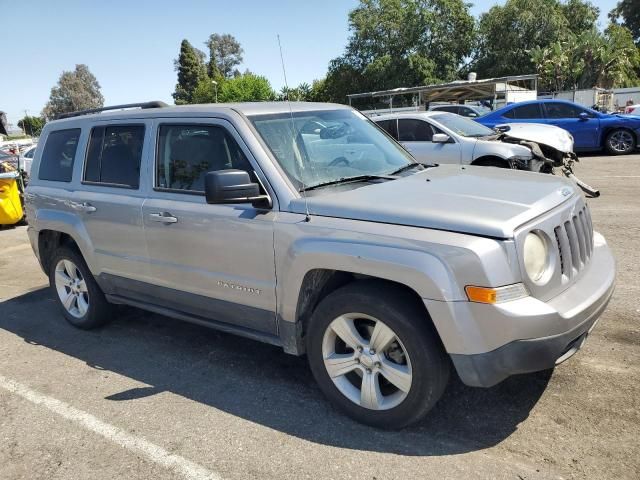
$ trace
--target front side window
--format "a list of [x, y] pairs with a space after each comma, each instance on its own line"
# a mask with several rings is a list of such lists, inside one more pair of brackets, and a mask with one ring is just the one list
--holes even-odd
[[421, 141], [432, 141], [433, 131], [429, 123], [422, 120], [412, 119], [400, 119], [398, 122], [399, 140], [404, 142]]
[[145, 127], [141, 125], [118, 125], [114, 126], [102, 126], [92, 128], [85, 167], [84, 178], [85, 182], [101, 183], [128, 187], [136, 189], [139, 187], [140, 169]]
[[73, 129], [53, 131], [48, 135], [41, 158], [38, 179], [45, 180], [67, 182], [71, 182], [75, 155], [81, 130], [82, 129]]
[[469, 118], [458, 115], [443, 112], [432, 116], [430, 118], [436, 125], [440, 125], [454, 132], [459, 135], [466, 137], [481, 137], [495, 135], [494, 131]]
[[580, 107], [569, 104], [563, 103], [557, 103], [551, 102], [545, 104], [546, 113], [548, 118], [558, 119], [565, 118], [578, 118], [580, 114], [584, 112], [592, 116], [590, 113]]
[[[273, 155], [294, 185], [300, 190], [322, 184], [362, 176], [387, 175], [401, 167], [415, 162], [405, 150], [361, 114], [349, 109], [309, 111], [256, 115], [249, 118]], [[318, 130], [308, 134], [309, 130], [306, 126], [310, 123], [323, 126]]]
[[235, 140], [223, 127], [208, 125], [161, 125], [159, 130], [156, 172], [156, 187], [175, 190], [182, 190], [196, 192], [204, 192], [204, 176], [211, 171], [230, 169], [246, 170], [255, 181], [255, 173], [250, 163]]

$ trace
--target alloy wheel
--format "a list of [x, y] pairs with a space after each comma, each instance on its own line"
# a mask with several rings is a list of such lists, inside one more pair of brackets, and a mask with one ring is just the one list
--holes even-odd
[[404, 401], [410, 391], [412, 382], [412, 369], [410, 359], [406, 349], [394, 331], [380, 320], [365, 314], [357, 313], [348, 313], [335, 318], [328, 326], [323, 337], [322, 351], [325, 368], [331, 379], [340, 392], [355, 404], [371, 410], [387, 410], [395, 407]]
[[622, 153], [629, 151], [633, 144], [633, 138], [630, 132], [624, 130], [620, 130], [615, 132], [610, 136], [609, 140], [609, 144], [612, 149], [617, 152]]
[[77, 266], [71, 260], [63, 259], [58, 262], [55, 269], [55, 287], [62, 305], [69, 314], [76, 318], [81, 318], [87, 313], [89, 306], [89, 294], [85, 280]]

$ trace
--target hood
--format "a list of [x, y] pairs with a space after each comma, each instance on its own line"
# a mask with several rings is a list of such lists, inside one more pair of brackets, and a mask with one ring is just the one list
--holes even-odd
[[[436, 229], [500, 238], [511, 238], [519, 226], [546, 212], [571, 198], [578, 193], [571, 182], [560, 177], [527, 172], [484, 167], [441, 165], [406, 177], [344, 190], [329, 187], [315, 192], [307, 197], [307, 205], [310, 214], [323, 216]], [[292, 201], [289, 207], [295, 213], [305, 213], [305, 198], [299, 198]]]
[[559, 127], [551, 125], [530, 123], [510, 123], [498, 125], [500, 127], [508, 126], [510, 128], [504, 132], [507, 136], [523, 140], [530, 141], [556, 149], [564, 153], [569, 153], [573, 152], [574, 141], [572, 136], [565, 130]]

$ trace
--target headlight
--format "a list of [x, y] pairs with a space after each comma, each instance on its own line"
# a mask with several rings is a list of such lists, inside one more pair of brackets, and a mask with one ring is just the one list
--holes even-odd
[[516, 155], [509, 158], [509, 161], [513, 167], [514, 166], [520, 169], [528, 169], [530, 163], [533, 158], [532, 156], [528, 156]]
[[547, 244], [544, 238], [537, 233], [531, 232], [526, 237], [524, 241], [523, 252], [524, 264], [526, 272], [530, 279], [535, 282], [539, 282], [544, 275], [549, 265], [549, 258]]

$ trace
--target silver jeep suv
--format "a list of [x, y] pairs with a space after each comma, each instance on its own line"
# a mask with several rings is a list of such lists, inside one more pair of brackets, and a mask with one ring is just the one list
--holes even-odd
[[533, 173], [467, 166], [420, 164], [372, 122], [348, 106], [308, 103], [258, 103], [169, 107], [153, 101], [128, 110], [80, 112], [46, 124], [35, 156], [27, 196], [30, 241], [66, 319], [78, 328], [95, 328], [114, 316], [111, 304], [125, 304], [281, 346], [288, 354], [307, 355], [311, 370], [322, 390], [334, 404], [359, 421], [380, 427], [398, 428], [422, 418], [443, 394], [452, 366], [466, 385], [489, 387], [514, 374], [552, 368], [578, 351], [606, 306], [614, 289], [615, 263], [603, 237], [594, 231], [584, 197], [568, 179]]

